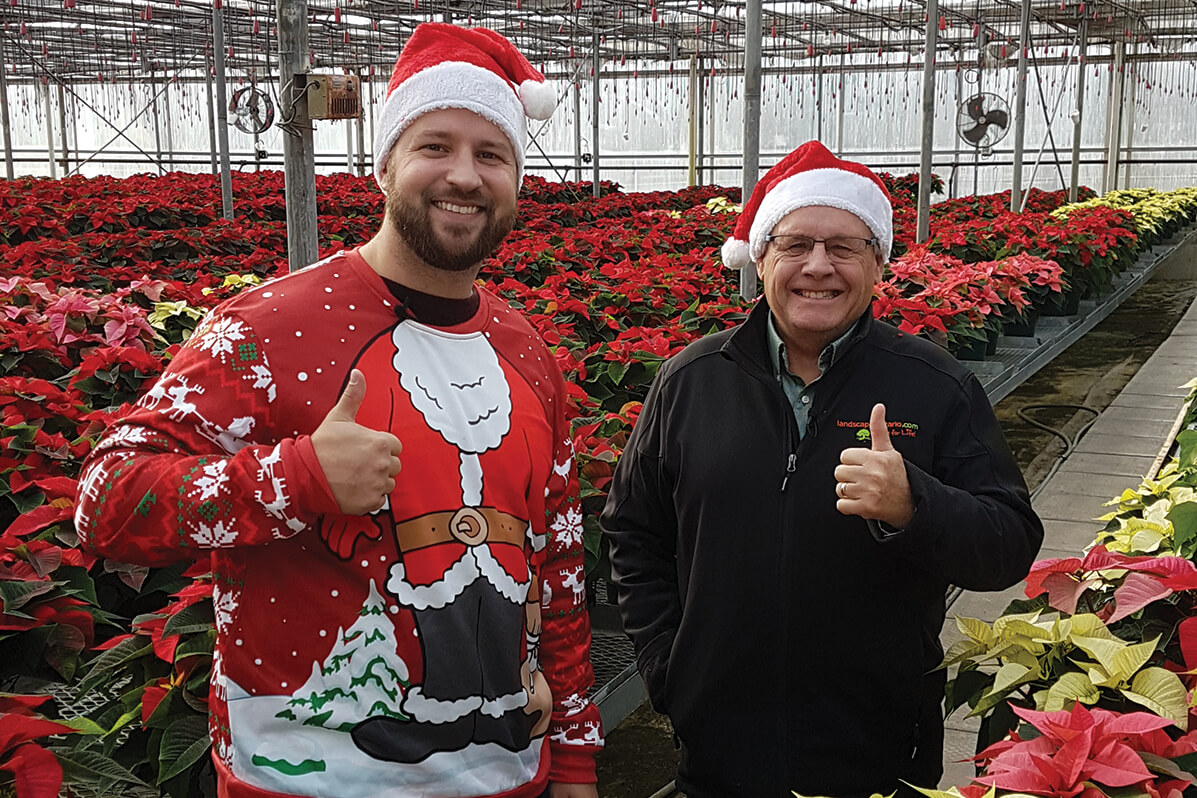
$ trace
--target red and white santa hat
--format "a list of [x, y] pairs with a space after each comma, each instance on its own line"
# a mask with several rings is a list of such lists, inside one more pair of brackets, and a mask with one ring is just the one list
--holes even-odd
[[389, 152], [403, 131], [420, 116], [431, 111], [459, 107], [475, 112], [503, 130], [515, 150], [519, 176], [522, 180], [527, 134], [526, 116], [538, 120], [549, 119], [556, 105], [555, 91], [509, 40], [497, 32], [483, 28], [464, 28], [449, 24], [428, 22], [417, 26], [398, 57], [387, 91], [387, 96], [377, 123], [374, 154], [374, 175], [379, 184]]
[[880, 179], [864, 165], [838, 158], [818, 141], [809, 141], [801, 145], [770, 169], [758, 182], [744, 207], [732, 236], [722, 247], [722, 257], [725, 267], [738, 269], [758, 261], [765, 250], [766, 238], [786, 215], [799, 208], [811, 206], [828, 206], [851, 212], [863, 221], [878, 241], [885, 260], [889, 258], [893, 240], [893, 212], [889, 193]]

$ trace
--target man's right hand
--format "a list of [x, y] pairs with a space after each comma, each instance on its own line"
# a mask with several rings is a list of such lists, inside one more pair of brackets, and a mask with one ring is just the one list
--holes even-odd
[[401, 468], [400, 457], [402, 446], [398, 438], [391, 434], [370, 429], [356, 423], [356, 415], [364, 399], [366, 388], [365, 377], [359, 370], [353, 369], [344, 392], [311, 437], [313, 447], [326, 479], [342, 512], [351, 515], [364, 515], [381, 507], [395, 487], [395, 478]]

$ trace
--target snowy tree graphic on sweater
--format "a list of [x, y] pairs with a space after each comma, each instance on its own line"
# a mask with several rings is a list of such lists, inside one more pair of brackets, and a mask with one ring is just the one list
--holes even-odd
[[322, 663], [313, 663], [312, 675], [292, 696], [278, 717], [299, 721], [306, 725], [347, 732], [366, 717], [386, 715], [405, 720], [409, 718], [397, 709], [409, 684], [409, 673], [406, 663], [395, 651], [395, 628], [387, 614], [387, 603], [371, 580], [369, 594], [359, 613], [359, 618], [346, 630], [339, 629], [332, 649]]

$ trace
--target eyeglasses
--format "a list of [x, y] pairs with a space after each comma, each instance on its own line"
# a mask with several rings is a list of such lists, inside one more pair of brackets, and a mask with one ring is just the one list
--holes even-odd
[[838, 262], [845, 262], [854, 260], [871, 247], [876, 247], [878, 243], [876, 238], [868, 239], [850, 236], [834, 236], [823, 239], [800, 235], [784, 235], [768, 235], [765, 239], [767, 243], [773, 244], [780, 257], [796, 260], [804, 260], [809, 257], [817, 243], [822, 243], [829, 259]]

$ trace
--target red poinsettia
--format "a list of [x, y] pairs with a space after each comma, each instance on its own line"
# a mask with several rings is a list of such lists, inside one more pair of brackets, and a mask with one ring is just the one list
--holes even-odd
[[4, 783], [5, 774], [15, 790], [17, 798], [57, 798], [63, 781], [63, 769], [52, 753], [33, 741], [47, 736], [72, 733], [72, 728], [34, 715], [31, 710], [49, 700], [49, 696], [25, 696], [0, 693], [0, 786]]

